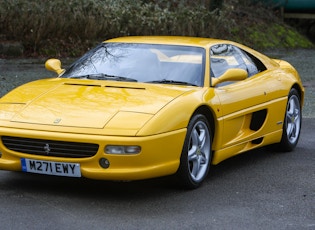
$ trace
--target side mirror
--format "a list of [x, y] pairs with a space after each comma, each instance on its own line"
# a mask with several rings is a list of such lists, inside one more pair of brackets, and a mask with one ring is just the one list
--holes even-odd
[[236, 81], [245, 80], [248, 76], [248, 74], [246, 70], [233, 68], [232, 69], [228, 69], [224, 74], [217, 78], [211, 78], [212, 85], [213, 87], [220, 83], [228, 81]]
[[62, 73], [66, 70], [61, 68], [61, 61], [58, 59], [48, 59], [45, 63], [45, 68], [50, 71], [52, 71], [58, 74], [58, 76], [62, 74]]

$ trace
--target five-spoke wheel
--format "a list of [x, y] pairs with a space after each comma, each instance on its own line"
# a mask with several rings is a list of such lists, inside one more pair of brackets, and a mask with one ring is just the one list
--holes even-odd
[[300, 98], [299, 94], [296, 89], [292, 88], [290, 92], [288, 98], [287, 106], [286, 111], [283, 128], [283, 133], [282, 138], [280, 144], [281, 150], [286, 151], [291, 151], [294, 149], [298, 142], [300, 134], [301, 124], [302, 119], [301, 110]]
[[211, 131], [207, 119], [202, 114], [196, 114], [191, 120], [188, 126], [186, 137], [183, 148], [180, 165], [179, 169], [177, 173], [180, 179], [180, 182], [187, 188], [195, 188], [199, 187], [207, 175], [209, 170], [209, 167], [211, 163]]

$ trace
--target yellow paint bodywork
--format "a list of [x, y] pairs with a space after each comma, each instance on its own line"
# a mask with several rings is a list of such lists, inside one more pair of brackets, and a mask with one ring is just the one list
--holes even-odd
[[[82, 176], [95, 179], [118, 180], [133, 180], [151, 178], [175, 173], [178, 167], [178, 159], [180, 155], [182, 142], [186, 133], [184, 129], [167, 133], [144, 137], [119, 137], [102, 135], [65, 133], [57, 132], [50, 132], [33, 130], [29, 130], [27, 134], [27, 138], [37, 138], [62, 141], [67, 141], [86, 142], [99, 144], [99, 150], [95, 156], [87, 158], [66, 158], [60, 157], [32, 156], [25, 154], [17, 153], [6, 149], [1, 143], [0, 146], [3, 155], [0, 159], [1, 169], [20, 171], [21, 167], [20, 158], [26, 158], [59, 162], [80, 163]], [[141, 145], [142, 150], [140, 154], [130, 155], [113, 155], [104, 153], [104, 149], [107, 144], [114, 145]], [[9, 128], [11, 129], [2, 129], [7, 135], [26, 135], [24, 130]], [[105, 158], [109, 160], [110, 166], [107, 170], [98, 165], [101, 158]], [[179, 143], [171, 145], [169, 143]]]
[[[21, 171], [21, 158], [26, 158], [59, 162], [80, 163], [82, 176], [95, 179], [118, 180], [136, 180], [174, 174], [177, 171], [189, 121], [196, 111], [203, 111], [212, 125], [213, 141], [212, 146], [213, 156], [212, 163], [216, 164], [239, 153], [269, 144], [276, 143], [281, 140], [284, 117], [289, 92], [292, 87], [296, 87], [300, 92], [303, 104], [304, 89], [297, 73], [291, 65], [284, 61], [271, 59], [253, 50], [239, 44], [228, 41], [202, 38], [170, 37], [129, 37], [109, 40], [105, 42], [149, 43], [181, 45], [203, 47], [206, 51], [204, 87], [153, 84], [143, 83], [69, 79], [60, 78], [41, 80], [20, 86], [0, 99], [0, 135], [49, 140], [90, 143], [98, 144], [99, 148], [96, 156], [85, 158], [69, 158], [33, 155], [16, 152], [8, 149], [0, 141], [0, 169]], [[245, 80], [221, 87], [211, 87], [210, 72], [210, 46], [221, 44], [233, 44], [254, 55], [266, 66], [267, 70]], [[107, 154], [103, 151], [106, 145], [141, 145], [141, 153], [133, 155], [119, 155]], [[266, 110], [266, 119], [258, 130], [252, 130], [250, 126], [253, 113]], [[157, 54], [162, 61], [171, 61], [199, 63], [200, 57], [191, 56], [179, 57], [173, 60], [169, 60], [161, 54]], [[100, 158], [107, 158], [111, 166], [105, 170], [99, 163]], [[57, 67], [50, 68], [59, 74], [63, 73], [57, 62]]]

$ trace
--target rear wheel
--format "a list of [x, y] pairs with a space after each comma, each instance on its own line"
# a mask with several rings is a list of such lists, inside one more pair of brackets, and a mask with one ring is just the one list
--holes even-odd
[[201, 185], [208, 173], [211, 162], [211, 131], [207, 120], [204, 115], [198, 114], [193, 117], [189, 123], [185, 140], [181, 156], [180, 162], [180, 166], [178, 170], [177, 175], [181, 184], [186, 188], [193, 189], [198, 187]]
[[290, 92], [288, 98], [285, 117], [283, 127], [283, 132], [281, 141], [279, 145], [281, 151], [292, 151], [296, 146], [298, 142], [300, 134], [302, 118], [301, 111], [300, 97], [299, 94], [296, 89], [292, 88]]

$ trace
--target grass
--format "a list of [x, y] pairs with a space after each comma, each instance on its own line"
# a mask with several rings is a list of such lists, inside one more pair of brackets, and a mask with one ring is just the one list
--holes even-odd
[[312, 47], [311, 43], [294, 29], [285, 24], [268, 9], [255, 5], [250, 4], [250, 0], [239, 1], [235, 0], [226, 0], [221, 9], [209, 11], [204, 4], [199, 4], [205, 1], [171, 0], [150, 1], [146, 0], [70, 0], [66, 1], [60, 0], [49, 0], [45, 1], [31, 0], [0, 0], [0, 36], [8, 40], [22, 42], [27, 56], [78, 56], [101, 41], [113, 37], [135, 35], [176, 35], [191, 36], [212, 37], [233, 40], [258, 49], [262, 49], [274, 47]]

